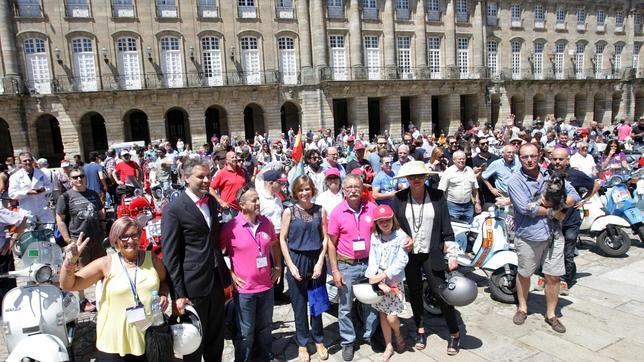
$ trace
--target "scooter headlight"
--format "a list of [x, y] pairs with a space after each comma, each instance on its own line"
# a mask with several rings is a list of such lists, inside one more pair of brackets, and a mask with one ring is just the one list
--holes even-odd
[[43, 265], [35, 269], [32, 273], [32, 280], [33, 280], [38, 283], [43, 283], [48, 281], [51, 280], [51, 279], [53, 275], [53, 271], [51, 267], [47, 265]]

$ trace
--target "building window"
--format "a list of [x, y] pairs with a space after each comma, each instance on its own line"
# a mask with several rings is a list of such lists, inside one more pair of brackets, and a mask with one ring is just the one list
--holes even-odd
[[121, 88], [130, 90], [131, 89], [141, 89], [141, 70], [140, 61], [136, 38], [126, 37], [117, 39], [118, 62], [119, 78], [119, 83]]
[[396, 0], [396, 18], [399, 20], [409, 20], [411, 15], [410, 13], [409, 0]]
[[512, 4], [511, 7], [511, 26], [514, 27], [521, 27], [521, 16], [522, 10], [520, 5], [518, 4]]
[[293, 38], [289, 37], [282, 37], [278, 39], [279, 59], [279, 65], [283, 84], [297, 84], [298, 77], [297, 70], [297, 62], [295, 48], [295, 42]]
[[496, 40], [488, 40], [487, 45], [488, 54], [487, 61], [489, 71], [491, 76], [494, 77], [498, 75], [498, 44]]
[[204, 85], [209, 86], [220, 86], [224, 84], [220, 38], [211, 36], [201, 38], [202, 64]]
[[577, 14], [576, 12], [577, 20], [577, 30], [581, 31], [585, 30], [586, 14], [585, 8], [577, 8]]
[[86, 18], [90, 17], [90, 9], [89, 0], [66, 0], [66, 17], [82, 18]]
[[540, 42], [536, 42], [534, 45], [534, 52], [532, 62], [533, 62], [533, 66], [534, 78], [538, 80], [543, 80], [543, 56], [544, 44]]
[[345, 40], [344, 36], [338, 35], [331, 35], [329, 39], [330, 41], [330, 50], [331, 64], [333, 75], [333, 80], [347, 80], [347, 66], [346, 57]]
[[640, 13], [639, 12], [635, 12], [637, 13], [634, 13], [634, 32], [637, 33], [641, 33], [642, 31], [642, 17]]
[[545, 18], [544, 9], [543, 5], [535, 5], [534, 10], [534, 14], [535, 28], [539, 29], [543, 29], [544, 28]]
[[367, 67], [368, 73], [368, 79], [373, 80], [378, 80], [381, 78], [380, 74], [381, 70], [380, 57], [379, 40], [377, 36], [364, 36], [365, 50], [365, 63]]
[[257, 7], [255, 1], [256, 0], [238, 0], [238, 16], [241, 18], [257, 18]]
[[622, 57], [623, 45], [621, 44], [616, 44], [615, 46], [615, 50], [613, 64], [613, 73], [614, 77], [618, 78], [621, 77], [622, 61]]
[[585, 45], [581, 43], [576, 44], [575, 65], [575, 75], [576, 79], [583, 79], [585, 78], [584, 67], [584, 57]]
[[51, 82], [50, 73], [47, 55], [45, 49], [45, 43], [43, 39], [25, 39], [24, 46], [25, 60], [28, 86], [30, 91], [39, 94], [51, 94]]
[[261, 70], [260, 57], [258, 45], [258, 41], [256, 37], [241, 37], [242, 65], [245, 77], [245, 84], [261, 84]]
[[468, 22], [469, 20], [468, 9], [468, 5], [467, 0], [456, 0], [456, 18], [457, 22]]
[[290, 19], [294, 18], [294, 13], [293, 0], [277, 0], [276, 5], [276, 13], [278, 18], [285, 19]]
[[130, 18], [135, 17], [135, 11], [134, 0], [112, 0], [112, 13], [113, 17]]
[[555, 27], [557, 30], [561, 30], [565, 29], [566, 10], [562, 7], [558, 7], [556, 10], [556, 23]]
[[376, 0], [362, 0], [362, 18], [364, 19], [373, 20], [377, 20], [378, 18], [378, 10]]
[[511, 42], [511, 48], [512, 54], [511, 65], [512, 79], [521, 79], [521, 42], [517, 40]]
[[492, 26], [496, 26], [497, 24], [497, 4], [492, 2], [487, 4], [487, 8], [486, 12], [487, 16], [486, 20], [488, 25]]
[[554, 64], [555, 78], [558, 79], [564, 79], [565, 56], [565, 44], [560, 42], [555, 44]]
[[344, 12], [344, 0], [328, 0], [327, 3], [327, 9], [328, 17], [331, 18], [343, 18], [345, 17]]
[[199, 0], [198, 5], [198, 16], [202, 18], [216, 18], [219, 16], [218, 11], [217, 0]]
[[178, 17], [178, 13], [176, 0], [156, 0], [156, 4], [157, 14], [158, 17], [167, 18], [174, 18]]
[[469, 38], [457, 38], [457, 64], [459, 72], [459, 78], [463, 79], [467, 79], [469, 76]]
[[430, 75], [431, 79], [441, 79], [441, 39], [438, 37], [428, 37], [428, 59]]
[[16, 0], [16, 15], [20, 17], [42, 17], [41, 4], [40, 0]]
[[598, 79], [602, 79], [603, 77], [603, 53], [605, 48], [604, 44], [596, 44], [595, 47], [595, 52], [593, 61], [594, 63], [594, 68], [595, 78]]
[[639, 68], [639, 55], [641, 47], [641, 43], [637, 43], [633, 45], [632, 64], [632, 68], [636, 70], [636, 75], [637, 77], [641, 76], [641, 72]]
[[183, 77], [182, 56], [179, 43], [179, 38], [175, 37], [163, 37], [160, 41], [162, 70], [164, 76], [165, 86], [172, 88], [181, 87], [183, 86]]
[[440, 19], [440, 5], [439, 0], [427, 0], [427, 12], [428, 20], [431, 21], [439, 21]]
[[73, 61], [75, 73], [75, 84], [78, 90], [83, 91], [97, 91], [97, 81], [95, 59], [91, 38], [78, 38], [72, 40], [72, 47]]
[[624, 28], [624, 13], [622, 10], [618, 10], [615, 14], [615, 32], [623, 32]]
[[603, 32], [605, 29], [605, 13], [603, 9], [598, 9], [596, 13], [597, 27], [597, 31], [599, 32]]
[[411, 60], [411, 38], [408, 36], [400, 36], [397, 38], [398, 60], [398, 65], [402, 80], [403, 79], [413, 79], [412, 67]]

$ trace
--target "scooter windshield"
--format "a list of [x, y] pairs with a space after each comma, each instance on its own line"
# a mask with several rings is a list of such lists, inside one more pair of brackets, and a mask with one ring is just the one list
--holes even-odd
[[22, 257], [22, 263], [25, 268], [30, 266], [35, 263], [50, 265], [59, 270], [62, 263], [62, 252], [60, 247], [53, 243], [46, 241], [39, 241], [29, 244]]

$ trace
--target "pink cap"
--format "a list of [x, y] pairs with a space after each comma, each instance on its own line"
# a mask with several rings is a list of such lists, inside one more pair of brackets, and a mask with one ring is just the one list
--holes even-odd
[[325, 172], [325, 177], [340, 177], [340, 172], [337, 168], [333, 167], [329, 167]]
[[394, 216], [394, 213], [392, 209], [389, 205], [379, 205], [376, 209], [374, 213], [374, 220], [376, 221], [382, 219], [390, 218]]
[[351, 172], [351, 174], [360, 175], [358, 176], [363, 176], [364, 174], [363, 170], [360, 168], [354, 168]]
[[362, 142], [358, 141], [355, 143], [354, 150], [358, 151], [356, 150], [364, 150], [366, 148], [364, 144]]
[[353, 135], [350, 135], [349, 137], [348, 135], [347, 142], [350, 142], [355, 141], [355, 137]]

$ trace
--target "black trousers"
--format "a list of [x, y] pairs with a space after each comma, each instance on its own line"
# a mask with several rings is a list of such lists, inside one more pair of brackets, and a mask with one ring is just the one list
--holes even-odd
[[216, 281], [210, 296], [198, 298], [190, 298], [193, 306], [199, 315], [201, 320], [203, 333], [202, 340], [200, 347], [192, 354], [183, 356], [183, 361], [194, 362], [201, 362], [203, 356], [203, 361], [221, 361], [223, 352], [224, 342], [224, 324], [225, 320], [224, 303], [224, 293], [218, 276], [214, 276]]
[[569, 285], [574, 282], [576, 274], [576, 265], [574, 260], [575, 256], [575, 248], [576, 246], [580, 228], [580, 224], [576, 224], [578, 225], [564, 226], [562, 227], [562, 231], [564, 238], [565, 242], [564, 247], [564, 255], [565, 275], [561, 277], [563, 281], [564, 281]]
[[129, 354], [121, 357], [118, 353], [113, 354], [107, 353], [101, 351], [97, 351], [96, 358], [96, 362], [148, 362], [148, 361], [145, 355], [140, 356], [136, 356]]
[[[14, 259], [13, 255], [11, 251], [4, 255], [0, 255], [0, 273], [5, 273], [15, 270]], [[9, 291], [17, 286], [15, 278], [0, 278], [0, 300], [3, 299], [5, 294]], [[0, 316], [2, 312], [0, 308]], [[9, 243], [9, 240], [5, 241]]]
[[426, 277], [433, 294], [437, 297], [435, 299], [442, 312], [448, 327], [450, 333], [454, 334], [459, 332], [458, 323], [454, 306], [449, 305], [438, 295], [438, 287], [445, 281], [445, 271], [440, 271], [432, 270], [428, 253], [423, 253], [415, 254], [409, 253], [409, 261], [405, 269], [405, 274], [410, 296], [410, 303], [412, 307], [413, 314], [413, 318], [417, 328], [423, 327], [424, 314], [423, 297], [423, 272]]

